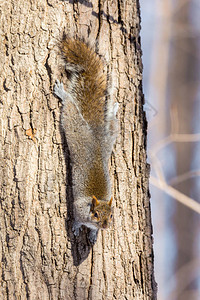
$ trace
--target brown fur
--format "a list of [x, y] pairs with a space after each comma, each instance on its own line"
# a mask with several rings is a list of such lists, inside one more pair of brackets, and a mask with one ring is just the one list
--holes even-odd
[[76, 99], [79, 104], [80, 109], [84, 119], [90, 124], [97, 125], [95, 126], [101, 125], [104, 121], [104, 116], [105, 98], [107, 83], [107, 78], [106, 74], [103, 70], [103, 64], [99, 56], [89, 47], [82, 41], [66, 38], [62, 44], [62, 48], [63, 54], [67, 62], [70, 67], [69, 72], [70, 74], [70, 68], [73, 68], [77, 70], [78, 79], [73, 87], [72, 85], [72, 92], [76, 95]]
[[99, 199], [104, 199], [107, 197], [108, 191], [108, 176], [109, 176], [105, 171], [105, 167], [103, 164], [103, 158], [102, 158], [100, 146], [99, 147], [95, 147], [95, 155], [93, 164], [91, 164], [88, 175], [88, 180], [86, 184], [86, 192], [85, 190], [86, 195], [90, 196], [94, 195]]

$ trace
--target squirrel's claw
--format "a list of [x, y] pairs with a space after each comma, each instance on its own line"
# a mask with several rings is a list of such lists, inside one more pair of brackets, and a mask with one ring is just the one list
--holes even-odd
[[119, 104], [117, 101], [114, 105], [113, 111], [114, 115], [115, 117], [118, 111], [119, 105]]
[[60, 83], [58, 79], [57, 79], [54, 86], [54, 94], [58, 97], [63, 101], [66, 99], [66, 91], [64, 89], [63, 84], [61, 81]]

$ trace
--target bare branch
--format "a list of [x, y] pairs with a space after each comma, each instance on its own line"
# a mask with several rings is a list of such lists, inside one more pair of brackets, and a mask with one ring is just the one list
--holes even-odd
[[196, 170], [194, 171], [190, 171], [180, 175], [173, 178], [169, 181], [170, 185], [174, 185], [179, 183], [183, 181], [185, 181], [193, 177], [200, 176], [200, 170]]
[[157, 143], [156, 143], [154, 147], [153, 146], [151, 152], [157, 153], [155, 152], [157, 152], [162, 148], [174, 142], [199, 142], [200, 140], [200, 133], [196, 134], [181, 134], [175, 133], [177, 134], [172, 134], [161, 140]]
[[161, 179], [156, 179], [155, 177], [151, 176], [150, 179], [150, 183], [157, 187], [161, 189], [166, 193], [171, 196], [179, 202], [188, 207], [194, 211], [200, 214], [200, 204], [191, 198], [183, 194], [177, 190], [170, 186], [164, 181]]

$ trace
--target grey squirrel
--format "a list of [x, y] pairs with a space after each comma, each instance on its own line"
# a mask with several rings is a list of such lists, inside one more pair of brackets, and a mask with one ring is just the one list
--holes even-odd
[[118, 103], [113, 104], [107, 85], [107, 76], [103, 69], [103, 63], [98, 54], [82, 41], [78, 39], [68, 38], [64, 38], [62, 44], [62, 53], [66, 63], [65, 66], [68, 78], [68, 84], [65, 91], [62, 83], [57, 80], [54, 86], [54, 92], [62, 101], [61, 123], [65, 133], [69, 149], [72, 166], [72, 171], [73, 193], [74, 198], [73, 211], [75, 220], [72, 230], [77, 237], [82, 225], [90, 228], [89, 239], [93, 245], [97, 239], [98, 229], [105, 229], [109, 227], [112, 219], [112, 195], [108, 164], [117, 135], [117, 122], [116, 115], [118, 108]]

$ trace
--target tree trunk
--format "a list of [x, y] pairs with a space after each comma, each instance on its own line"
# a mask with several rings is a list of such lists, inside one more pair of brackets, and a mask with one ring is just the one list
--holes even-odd
[[[152, 233], [148, 186], [149, 168], [146, 162], [146, 121], [143, 108], [141, 50], [139, 33], [140, 25], [140, 14], [138, 1], [129, 0], [125, 1], [120, 0], [66, 1], [50, 0], [44, 1], [34, 0], [17, 1], [9, 0], [0, 3], [1, 29], [0, 55], [1, 62], [0, 83], [0, 113], [1, 119], [0, 130], [0, 152], [1, 156], [0, 171], [1, 180], [0, 239], [1, 278], [0, 291], [0, 299], [119, 299], [156, 299], [156, 287], [154, 279], [152, 239]], [[114, 221], [111, 229], [99, 233], [96, 244], [92, 247], [87, 242], [85, 229], [78, 240], [74, 238], [71, 228], [72, 224], [72, 208], [70, 202], [72, 191], [72, 184], [67, 146], [60, 124], [60, 103], [51, 90], [56, 79], [60, 78], [58, 46], [64, 31], [71, 36], [83, 37], [87, 41], [96, 45], [96, 51], [105, 58], [105, 62], [113, 76], [113, 95], [120, 105], [118, 114], [120, 133], [111, 158], [110, 171], [113, 178], [114, 204]]]
[[[169, 87], [168, 92], [170, 96], [171, 105], [176, 113], [176, 120], [174, 128], [175, 134], [189, 134], [194, 133], [194, 118], [197, 108], [199, 73], [198, 61], [199, 57], [198, 42], [193, 34], [191, 34], [192, 26], [191, 12], [192, 10], [192, 1], [187, 2], [183, 4], [181, 0], [177, 0], [176, 5], [182, 7], [174, 14], [173, 25], [173, 36], [171, 48], [171, 65], [169, 77]], [[196, 233], [197, 223], [199, 219], [199, 215], [192, 210], [176, 201], [174, 204], [174, 214], [172, 220], [174, 227], [174, 232], [176, 243], [176, 257], [174, 265], [174, 272], [176, 277], [176, 284], [172, 295], [172, 299], [179, 299], [183, 300], [191, 298], [190, 294], [198, 288], [198, 276], [194, 277], [196, 273], [194, 268], [188, 269], [187, 266], [195, 264], [198, 270], [198, 266], [195, 262], [199, 254], [198, 247], [198, 240]], [[175, 143], [174, 147], [176, 155], [176, 171], [178, 177], [188, 172], [195, 160], [195, 148], [194, 143]], [[198, 194], [195, 195], [195, 178], [188, 178], [188, 179], [176, 185], [177, 190], [188, 196], [191, 196], [197, 199], [200, 198]], [[194, 293], [192, 299], [198, 300], [199, 296]], [[179, 276], [180, 272], [182, 276]]]

